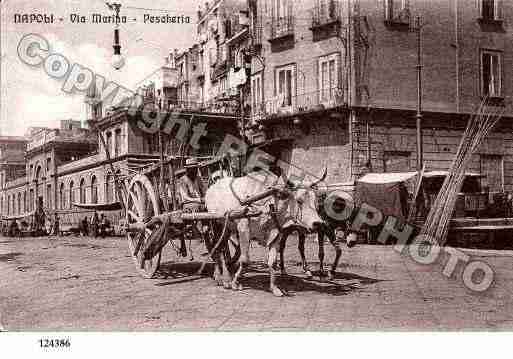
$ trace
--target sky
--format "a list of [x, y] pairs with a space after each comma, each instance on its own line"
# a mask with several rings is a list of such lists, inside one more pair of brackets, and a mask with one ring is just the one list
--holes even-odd
[[[195, 39], [196, 11], [201, 0], [184, 1], [176, 0], [115, 0], [122, 4], [121, 15], [125, 15], [129, 18], [137, 17], [137, 22], [122, 24], [120, 30], [122, 53], [126, 60], [125, 66], [119, 71], [113, 69], [110, 64], [112, 50], [114, 24], [73, 24], [70, 20], [70, 14], [80, 14], [90, 19], [93, 13], [111, 14], [103, 0], [5, 0], [1, 3], [0, 46], [1, 76], [0, 135], [23, 135], [29, 126], [59, 127], [59, 121], [65, 119], [85, 120], [86, 110], [83, 93], [67, 94], [61, 91], [63, 81], [54, 79], [48, 76], [42, 67], [33, 68], [23, 63], [17, 55], [18, 43], [24, 35], [34, 33], [42, 36], [48, 40], [52, 51], [64, 55], [70, 62], [85, 66], [109, 80], [133, 90], [138, 82], [164, 64], [164, 59], [174, 48], [181, 49], [190, 47]], [[64, 22], [57, 21], [53, 24], [14, 24], [15, 13], [24, 14], [39, 13], [54, 14], [55, 18], [64, 17]], [[190, 16], [191, 24], [143, 24], [143, 14], [158, 16], [167, 14], [171, 16], [178, 15]], [[127, 8], [135, 7], [144, 9]]]

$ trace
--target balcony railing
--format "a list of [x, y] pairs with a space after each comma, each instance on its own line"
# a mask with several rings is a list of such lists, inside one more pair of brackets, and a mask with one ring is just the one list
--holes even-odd
[[235, 100], [233, 101], [213, 101], [205, 102], [183, 101], [177, 101], [169, 102], [164, 110], [171, 112], [175, 111], [215, 113], [218, 113], [230, 115], [235, 115], [240, 112], [239, 107], [239, 102]]
[[257, 25], [252, 29], [251, 33], [252, 41], [253, 46], [256, 46], [257, 47], [262, 45], [262, 36], [263, 30], [261, 25]]
[[270, 25], [271, 27], [271, 39], [276, 39], [292, 35], [294, 34], [294, 16], [286, 16], [284, 17], [279, 17], [273, 18]]
[[275, 115], [288, 115], [310, 112], [320, 111], [338, 107], [344, 105], [345, 103], [344, 89], [340, 87], [334, 87], [301, 94], [296, 96], [288, 97], [282, 95], [256, 105], [253, 111], [253, 116], [255, 120], [258, 120]]
[[312, 14], [312, 27], [314, 28], [333, 23], [341, 20], [341, 5], [339, 1], [335, 0], [319, 0], [316, 6], [311, 10]]

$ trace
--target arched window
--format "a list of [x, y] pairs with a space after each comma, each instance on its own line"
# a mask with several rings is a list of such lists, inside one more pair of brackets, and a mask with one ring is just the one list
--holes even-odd
[[21, 214], [21, 193], [22, 192], [18, 193], [17, 202], [17, 207], [18, 205], [17, 211], [18, 209], [18, 214]]
[[65, 194], [65, 188], [64, 183], [62, 183], [60, 184], [59, 193], [59, 207], [60, 209], [64, 209], [65, 207], [65, 197], [64, 192]]
[[23, 193], [23, 210], [25, 214], [28, 210], [27, 209], [27, 193], [25, 190]]
[[83, 178], [80, 180], [79, 191], [79, 195], [80, 203], [86, 203], [86, 192], [85, 181]]
[[69, 187], [69, 208], [71, 209], [73, 205], [74, 202], [75, 204], [74, 184], [74, 183], [75, 182], [71, 181]]
[[[112, 181], [113, 189], [113, 195], [114, 201], [118, 201], [118, 193], [116, 189], [115, 179], [113, 177], [113, 183]], [[119, 180], [121, 177], [121, 172], [119, 169], [116, 171], [116, 175]]]
[[98, 203], [98, 187], [97, 180], [96, 176], [93, 175], [91, 179], [91, 203], [96, 204]]
[[113, 176], [110, 174], [109, 173], [106, 177], [105, 188], [105, 202], [107, 203], [109, 203], [113, 202], [113, 192], [112, 194], [113, 185], [112, 180], [113, 182]]

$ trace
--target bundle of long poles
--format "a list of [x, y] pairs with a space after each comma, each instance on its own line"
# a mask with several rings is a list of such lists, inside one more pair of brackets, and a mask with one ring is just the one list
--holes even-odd
[[501, 114], [495, 111], [491, 111], [485, 98], [481, 103], [476, 114], [470, 118], [447, 176], [437, 197], [430, 210], [425, 223], [420, 233], [423, 239], [440, 246], [444, 245], [448, 234], [450, 221], [465, 177], [467, 169], [473, 157], [483, 140], [489, 133], [500, 119]]

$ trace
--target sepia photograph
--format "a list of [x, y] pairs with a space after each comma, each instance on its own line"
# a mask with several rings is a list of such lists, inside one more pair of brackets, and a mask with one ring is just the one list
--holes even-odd
[[167, 333], [212, 332], [316, 333], [509, 332], [513, 327], [513, 1], [507, 0], [87, 0], [2, 0], [0, 20], [0, 340], [16, 333], [40, 332], [30, 345], [51, 352], [73, 348], [73, 332], [163, 332]]

